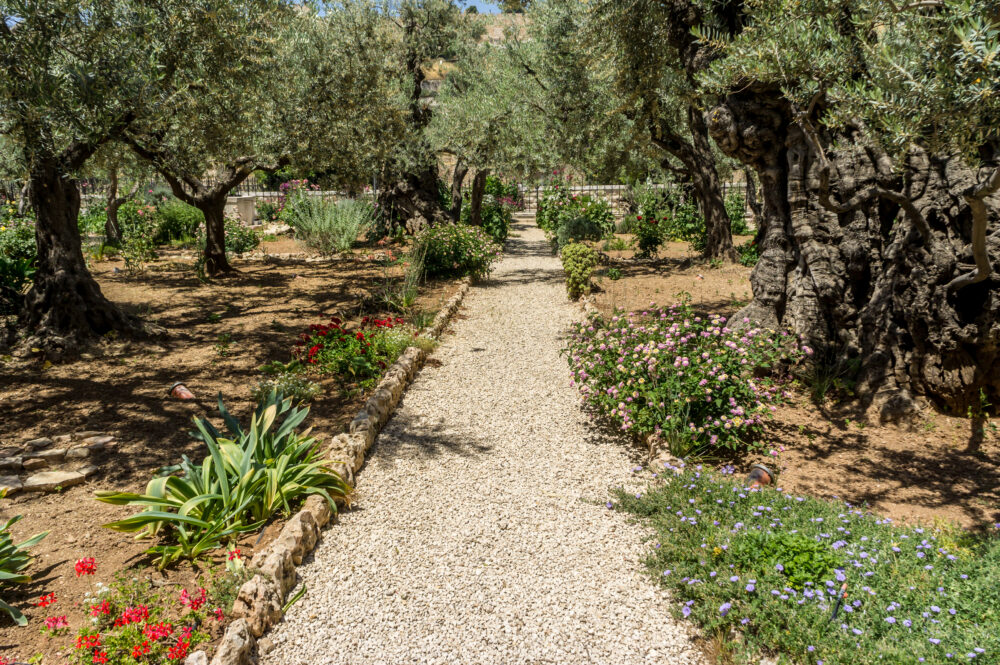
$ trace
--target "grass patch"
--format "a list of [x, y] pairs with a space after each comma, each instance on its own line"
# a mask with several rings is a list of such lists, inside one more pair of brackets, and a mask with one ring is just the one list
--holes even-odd
[[[608, 506], [637, 515], [654, 527], [658, 541], [647, 561], [650, 573], [675, 595], [677, 614], [695, 620], [733, 663], [756, 663], [764, 654], [778, 654], [779, 662], [812, 664], [1000, 662], [1000, 539], [993, 534], [974, 535], [951, 526], [919, 527], [894, 526], [890, 520], [841, 502], [790, 496], [780, 491], [751, 489], [730, 475], [706, 470], [699, 466], [658, 478], [643, 495], [617, 492], [617, 503]], [[844, 584], [847, 589], [835, 618], [833, 613]]]

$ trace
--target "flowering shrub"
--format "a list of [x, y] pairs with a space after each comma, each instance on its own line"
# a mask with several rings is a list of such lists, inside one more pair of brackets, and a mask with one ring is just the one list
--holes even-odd
[[417, 245], [424, 254], [425, 274], [429, 277], [442, 277], [471, 275], [477, 278], [483, 278], [491, 272], [493, 264], [499, 259], [502, 253], [502, 246], [493, 240], [483, 229], [464, 225], [445, 224], [424, 229], [416, 238]]
[[597, 253], [591, 248], [581, 243], [571, 243], [562, 248], [561, 258], [567, 283], [567, 291], [570, 298], [574, 300], [585, 294], [589, 294], [591, 290], [591, 276], [597, 264]]
[[200, 226], [204, 224], [204, 214], [197, 208], [187, 204], [175, 198], [171, 198], [160, 204], [157, 208], [157, 226], [154, 241], [160, 244], [169, 242], [173, 240], [182, 240], [195, 237]]
[[687, 466], [680, 476], [654, 485], [640, 495], [619, 491], [617, 508], [647, 518], [660, 537], [647, 561], [650, 572], [679, 601], [678, 613], [699, 623], [709, 635], [742, 634], [726, 651], [734, 663], [757, 663], [761, 653], [780, 655], [782, 662], [843, 665], [865, 662], [910, 663], [997, 662], [1000, 651], [1000, 539], [994, 535], [974, 536], [946, 525], [933, 528], [893, 526], [891, 521], [841, 502], [791, 496], [783, 492], [748, 488], [726, 469], [721, 474]]
[[720, 450], [740, 451], [755, 447], [762, 423], [782, 396], [774, 377], [760, 378], [761, 370], [776, 372], [810, 351], [807, 347], [798, 348], [787, 334], [777, 334], [758, 329], [731, 330], [723, 317], [697, 317], [685, 302], [668, 308], [613, 316], [609, 321], [595, 320], [578, 324], [566, 350], [572, 372], [572, 382], [578, 386], [586, 405], [599, 415], [610, 419], [623, 430], [639, 435], [657, 434], [668, 444], [672, 453], [678, 456]]
[[295, 359], [307, 368], [312, 368], [321, 373], [333, 374], [344, 380], [357, 381], [363, 387], [368, 387], [410, 346], [430, 344], [430, 340], [421, 337], [401, 318], [389, 318], [381, 319], [366, 317], [362, 319], [360, 329], [352, 331], [345, 328], [341, 319], [335, 317], [327, 324], [311, 324], [309, 333], [303, 333], [293, 352]]
[[637, 241], [640, 256], [647, 257], [655, 256], [659, 248], [663, 241], [663, 234], [662, 227], [659, 220], [655, 217], [645, 217], [642, 215], [636, 215], [636, 219], [632, 225], [632, 229]]
[[155, 207], [132, 200], [121, 205], [118, 210], [118, 220], [121, 233], [121, 244], [120, 251], [127, 271], [131, 273], [138, 273], [143, 271], [144, 263], [156, 257], [157, 212]]
[[211, 638], [204, 628], [213, 621], [220, 621], [224, 614], [222, 608], [210, 605], [208, 591], [201, 587], [193, 595], [183, 588], [178, 596], [175, 591], [157, 591], [147, 582], [121, 574], [109, 587], [98, 582], [93, 593], [87, 592], [86, 602], [90, 610], [90, 625], [79, 628], [70, 660], [74, 665], [85, 665], [106, 663], [119, 664], [181, 662], [186, 658], [193, 647]]

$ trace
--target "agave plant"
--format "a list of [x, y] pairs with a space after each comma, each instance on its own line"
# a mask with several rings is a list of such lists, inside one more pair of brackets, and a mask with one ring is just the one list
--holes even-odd
[[[145, 494], [114, 492], [98, 492], [97, 499], [111, 504], [144, 506], [143, 512], [104, 526], [120, 531], [138, 532], [137, 539], [159, 535], [172, 539], [172, 543], [155, 545], [148, 552], [160, 555], [161, 568], [180, 558], [193, 558], [235, 539], [239, 533], [257, 529], [273, 515], [290, 514], [294, 501], [310, 494], [321, 494], [335, 510], [334, 497], [348, 497], [352, 489], [318, 456], [315, 439], [294, 430], [308, 416], [308, 408], [293, 408], [291, 400], [272, 393], [259, 403], [251, 417], [249, 429], [244, 431], [219, 398], [219, 408], [232, 438], [226, 438], [205, 419], [196, 419], [194, 436], [204, 442], [209, 452], [200, 465], [194, 465], [185, 455], [181, 464], [161, 469], [147, 486]], [[278, 416], [285, 416], [281, 424], [277, 425]]]
[[[14, 544], [12, 536], [9, 531], [10, 527], [23, 517], [15, 515], [0, 527], [0, 586], [5, 587], [11, 583], [23, 583], [31, 581], [31, 577], [23, 572], [30, 565], [32, 558], [27, 549], [35, 545], [48, 535], [48, 531], [38, 534], [18, 544]], [[23, 626], [27, 624], [27, 618], [15, 607], [0, 599], [0, 611], [6, 612], [18, 625]]]

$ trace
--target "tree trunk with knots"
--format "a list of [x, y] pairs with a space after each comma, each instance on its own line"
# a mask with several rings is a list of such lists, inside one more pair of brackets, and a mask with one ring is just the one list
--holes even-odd
[[401, 227], [412, 233], [416, 233], [425, 228], [447, 221], [448, 216], [441, 206], [438, 191], [438, 174], [435, 166], [429, 166], [417, 173], [398, 176], [393, 183], [382, 190], [379, 195], [379, 208], [386, 217], [386, 224], [392, 229]]
[[449, 214], [452, 222], [459, 223], [461, 218], [462, 198], [462, 191], [464, 181], [469, 169], [467, 165], [460, 159], [456, 163], [450, 191], [452, 205]]
[[66, 352], [73, 352], [93, 338], [113, 331], [132, 334], [142, 332], [139, 323], [130, 318], [104, 297], [99, 286], [87, 269], [82, 252], [78, 223], [80, 196], [76, 180], [64, 176], [59, 164], [40, 163], [33, 167], [30, 176], [30, 202], [36, 218], [37, 267], [32, 288], [28, 292], [19, 322], [20, 327], [32, 333], [24, 344], [24, 348], [39, 347], [45, 349], [50, 358], [56, 358]]
[[[922, 398], [955, 415], [979, 408], [983, 400], [1000, 404], [1000, 292], [997, 274], [959, 288], [948, 284], [973, 268], [973, 211], [965, 195], [985, 174], [974, 172], [957, 157], [932, 155], [914, 149], [895, 176], [885, 156], [865, 143], [860, 131], [842, 136], [819, 135], [819, 145], [841, 147], [826, 154], [828, 179], [823, 177], [824, 162], [814, 142], [793, 119], [792, 109], [777, 91], [763, 86], [751, 86], [731, 95], [708, 115], [712, 136], [725, 153], [756, 169], [764, 202], [757, 218], [760, 259], [751, 276], [754, 300], [735, 317], [773, 328], [789, 328], [817, 350], [817, 370], [856, 380], [856, 392], [866, 407], [875, 407], [883, 420], [893, 420], [914, 412]], [[995, 266], [1000, 253], [1000, 233], [996, 232], [1000, 197], [985, 200], [988, 225], [995, 232], [986, 239], [986, 251]]]

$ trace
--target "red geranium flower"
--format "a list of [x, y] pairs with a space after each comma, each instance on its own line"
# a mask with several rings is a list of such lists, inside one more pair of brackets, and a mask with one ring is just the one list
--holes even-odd
[[56, 595], [53, 591], [52, 593], [46, 594], [40, 597], [39, 601], [35, 605], [39, 607], [47, 607], [52, 604], [56, 602]]
[[76, 577], [79, 577], [83, 575], [92, 575], [96, 573], [96, 563], [94, 557], [86, 557], [78, 560], [75, 564]]

